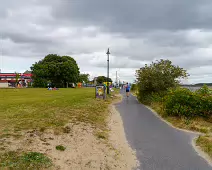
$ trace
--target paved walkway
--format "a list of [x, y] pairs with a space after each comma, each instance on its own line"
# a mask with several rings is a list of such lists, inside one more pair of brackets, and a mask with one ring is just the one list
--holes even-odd
[[195, 135], [190, 133], [184, 132], [173, 128], [168, 125], [157, 117], [149, 110], [144, 106], [138, 102], [134, 96], [130, 96], [127, 100], [125, 96], [122, 102], [116, 105], [116, 107], [120, 113], [122, 117], [125, 129], [126, 134], [128, 141], [132, 148], [136, 150], [138, 159], [141, 165], [138, 169], [143, 170], [212, 170], [212, 167], [209, 166], [205, 160], [198, 155], [192, 147], [191, 142]]

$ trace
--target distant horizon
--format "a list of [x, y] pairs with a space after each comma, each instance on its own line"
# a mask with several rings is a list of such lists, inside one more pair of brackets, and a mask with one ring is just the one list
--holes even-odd
[[[180, 83], [180, 85], [185, 85], [183, 86], [190, 85], [196, 85], [203, 84], [201, 85], [205, 84], [208, 85], [206, 84], [211, 84], [212, 86], [212, 82], [204, 83], [206, 82], [198, 82], [196, 83]], [[0, 69], [0, 74], [8, 74], [17, 73], [22, 74], [26, 71], [22, 72], [1, 72], [1, 71]], [[135, 83], [133, 82], [135, 81], [128, 81], [120, 80], [120, 79], [118, 80], [122, 83], [123, 82], [127, 82], [131, 84]], [[89, 80], [91, 81], [96, 77], [97, 77], [99, 76], [95, 76]], [[114, 81], [112, 78], [113, 82], [114, 84], [116, 82], [116, 78]], [[25, 70], [28, 71], [32, 71], [30, 70]], [[80, 73], [83, 74], [87, 74], [85, 73]], [[98, 75], [101, 76], [103, 75]]]
[[195, 83], [191, 84], [179, 84], [182, 85], [202, 85], [207, 84], [205, 85], [210, 84], [212, 85], [212, 82], [210, 83], [199, 82], [201, 83], [197, 83], [193, 84]]

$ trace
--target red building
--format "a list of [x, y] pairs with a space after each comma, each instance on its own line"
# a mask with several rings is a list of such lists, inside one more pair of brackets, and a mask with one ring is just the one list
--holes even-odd
[[28, 84], [32, 82], [32, 74], [24, 73], [0, 73], [0, 87], [15, 87], [16, 85], [16, 80], [17, 74], [19, 75], [18, 78], [18, 86], [23, 87], [28, 87]]

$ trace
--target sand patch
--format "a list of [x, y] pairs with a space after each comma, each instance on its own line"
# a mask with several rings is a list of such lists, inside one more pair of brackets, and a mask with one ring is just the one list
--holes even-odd
[[[129, 170], [135, 168], [137, 164], [135, 153], [129, 146], [126, 139], [120, 114], [116, 110], [114, 106], [110, 106], [110, 114], [108, 122], [108, 131], [109, 139], [99, 139], [94, 135], [96, 130], [90, 126], [82, 123], [77, 125], [71, 124], [67, 125], [70, 127], [68, 133], [57, 134], [56, 136], [52, 130], [48, 130], [44, 133], [37, 131], [29, 131], [25, 133], [21, 139], [16, 139], [11, 137], [0, 139], [0, 143], [3, 144], [6, 151], [22, 151], [26, 152], [30, 151], [44, 153], [50, 158], [51, 158], [55, 166], [50, 169], [73, 170], [111, 170], [109, 169], [118, 170]], [[56, 150], [56, 145], [61, 145], [67, 148], [63, 151]]]
[[119, 150], [119, 164], [121, 165], [121, 169], [125, 170], [129, 170], [137, 167], [138, 165], [139, 167], [139, 163], [137, 160], [136, 156], [136, 152], [132, 150], [127, 141], [124, 130], [122, 119], [118, 111], [116, 110], [114, 105], [111, 105], [111, 109], [110, 107], [111, 113], [111, 118], [109, 122], [110, 134], [110, 142], [115, 149], [117, 149], [118, 152]]

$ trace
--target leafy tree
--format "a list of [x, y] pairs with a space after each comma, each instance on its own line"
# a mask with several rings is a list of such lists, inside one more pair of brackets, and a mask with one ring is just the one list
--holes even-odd
[[47, 83], [50, 82], [55, 86], [60, 87], [65, 87], [69, 83], [76, 83], [79, 79], [79, 68], [76, 62], [72, 57], [68, 56], [60, 56], [56, 54], [48, 54], [44, 59], [39, 61], [32, 65], [31, 69], [33, 74], [34, 86], [39, 87], [46, 87]]
[[154, 93], [160, 94], [161, 96], [165, 92], [170, 88], [175, 87], [180, 84], [179, 83], [179, 79], [187, 77], [186, 69], [185, 71], [184, 69], [177, 66], [173, 65], [171, 61], [162, 59], [159, 61], [153, 62], [148, 66], [147, 64], [143, 67], [136, 71], [137, 82], [138, 92], [138, 96], [141, 101], [143, 100], [143, 101], [147, 99], [146, 97], [150, 96]]
[[101, 83], [105, 82], [105, 77], [103, 76], [98, 76], [96, 80], [96, 82], [99, 84], [103, 84]]
[[23, 73], [27, 74], [31, 74], [33, 72], [31, 71], [27, 70]]
[[91, 75], [87, 74], [80, 74], [79, 77], [79, 81], [82, 82], [88, 83], [89, 81], [89, 76]]
[[[107, 77], [103, 76], [98, 76], [96, 81], [97, 81], [98, 84], [102, 84], [103, 82], [107, 82]], [[109, 77], [108, 82], [112, 82], [112, 79], [110, 78]]]

